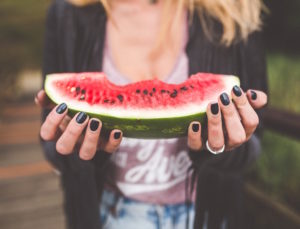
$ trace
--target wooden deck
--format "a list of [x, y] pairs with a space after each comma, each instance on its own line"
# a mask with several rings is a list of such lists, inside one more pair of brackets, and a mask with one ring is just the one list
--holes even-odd
[[59, 177], [54, 173], [52, 168], [45, 160], [38, 139], [38, 133], [40, 122], [40, 109], [31, 102], [17, 103], [19, 104], [6, 105], [0, 109], [0, 226], [1, 229], [31, 229], [35, 228], [52, 229], [63, 229], [65, 222], [62, 206], [62, 194], [59, 183]]

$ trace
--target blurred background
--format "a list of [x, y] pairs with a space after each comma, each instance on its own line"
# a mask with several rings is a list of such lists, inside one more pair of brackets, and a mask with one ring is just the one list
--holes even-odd
[[[38, 133], [40, 122], [40, 112], [33, 102], [34, 95], [41, 86], [41, 65], [45, 14], [51, 0], [0, 0], [0, 7], [0, 133], [0, 224], [2, 229], [53, 228], [64, 228], [64, 219], [62, 207], [62, 196], [57, 175], [44, 159], [38, 141]], [[266, 45], [269, 89], [270, 97], [269, 107], [266, 111], [264, 118], [266, 125], [263, 141], [263, 152], [256, 164], [246, 172], [245, 196], [249, 223], [249, 228], [300, 228], [300, 57], [300, 0], [294, 0], [284, 1], [280, 0], [264, 0], [271, 13], [265, 16], [265, 25], [264, 30]]]

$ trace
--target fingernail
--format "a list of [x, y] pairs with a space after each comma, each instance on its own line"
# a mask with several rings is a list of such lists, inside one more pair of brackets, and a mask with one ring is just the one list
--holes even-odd
[[121, 135], [121, 132], [115, 132], [114, 134], [114, 138], [117, 139], [119, 139]]
[[90, 128], [92, 131], [96, 131], [98, 129], [99, 125], [99, 121], [93, 119], [90, 124]]
[[251, 91], [251, 98], [252, 100], [256, 100], [257, 98], [257, 93], [253, 91]]
[[238, 97], [242, 95], [242, 93], [240, 87], [236, 86], [234, 86], [233, 89], [233, 93]]
[[226, 106], [229, 105], [230, 101], [228, 95], [226, 93], [222, 93], [220, 97], [222, 104]]
[[199, 124], [195, 123], [192, 125], [192, 129], [194, 132], [198, 132], [199, 130]]
[[216, 115], [217, 113], [218, 115], [219, 109], [218, 103], [214, 103], [212, 104], [211, 105], [211, 110], [212, 114]]
[[76, 122], [80, 124], [81, 124], [86, 120], [87, 116], [87, 114], [83, 112], [80, 112], [76, 118]]
[[67, 105], [65, 103], [61, 103], [56, 109], [56, 111], [59, 115], [60, 114], [64, 113], [67, 108]]

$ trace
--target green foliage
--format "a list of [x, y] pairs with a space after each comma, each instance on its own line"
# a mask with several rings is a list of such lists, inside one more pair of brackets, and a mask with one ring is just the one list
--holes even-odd
[[300, 142], [268, 131], [265, 131], [262, 143], [263, 147], [263, 151], [258, 161], [252, 169], [251, 180], [262, 188], [264, 192], [284, 202], [288, 203], [288, 205], [300, 211], [300, 195], [299, 197], [300, 189]]
[[8, 70], [15, 71], [15, 68], [26, 67], [34, 67], [39, 68], [41, 63], [41, 55], [44, 26], [44, 21], [46, 9], [50, 0], [28, 0], [24, 1], [12, 0], [0, 0], [0, 29], [1, 33], [0, 40], [0, 46], [1, 50], [8, 50], [5, 52], [0, 52], [0, 63], [6, 63], [9, 65], [4, 65]]
[[270, 50], [274, 51], [287, 52], [297, 54], [299, 54], [300, 48], [300, 42], [299, 44], [300, 36], [300, 16], [299, 18], [300, 0], [290, 0], [286, 1], [278, 0], [264, 0], [264, 2], [270, 10], [270, 14], [266, 16], [264, 21], [266, 25], [264, 31], [266, 38], [268, 41], [267, 45]]
[[289, 56], [281, 54], [270, 54], [267, 59], [269, 79], [269, 92], [270, 96], [269, 100], [271, 106], [276, 107], [282, 108], [291, 111], [300, 113], [300, 60], [300, 56]]
[[41, 66], [42, 47], [44, 28], [44, 21], [47, 7], [51, 1], [49, 0], [28, 0], [24, 1], [16, 0], [1, 0], [0, 3], [0, 61], [0, 75], [1, 79], [0, 90], [0, 98], [13, 95], [13, 93], [16, 77], [19, 72], [25, 68], [28, 69], [39, 69]]
[[[259, 159], [250, 172], [250, 180], [260, 186], [268, 194], [287, 203], [294, 208], [300, 211], [300, 154], [300, 142], [268, 131], [265, 131], [262, 143], [263, 151]], [[290, 56], [279, 54], [270, 54], [267, 59], [269, 78], [269, 95], [270, 106], [276, 107], [287, 110], [300, 113], [300, 57]]]

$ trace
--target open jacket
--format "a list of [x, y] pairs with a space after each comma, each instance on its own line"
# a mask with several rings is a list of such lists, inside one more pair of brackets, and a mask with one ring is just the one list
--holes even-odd
[[[47, 15], [43, 67], [43, 76], [50, 73], [65, 72], [102, 71], [102, 60], [105, 37], [107, 16], [101, 3], [97, 3], [83, 7], [77, 7], [64, 0], [56, 0], [50, 7]], [[259, 144], [261, 125], [256, 132], [248, 142], [237, 149], [233, 151], [214, 156], [205, 151], [189, 153], [193, 163], [192, 168], [194, 172], [197, 185], [196, 212], [194, 228], [200, 229], [204, 219], [204, 214], [208, 212], [208, 228], [219, 228], [221, 220], [226, 217], [229, 228], [243, 228], [242, 223], [242, 190], [241, 173], [244, 168], [256, 159], [259, 152]], [[218, 43], [211, 41], [204, 33], [199, 19], [196, 12], [189, 25], [189, 31], [186, 51], [189, 61], [189, 74], [200, 72], [208, 72], [235, 75], [239, 76], [243, 90], [251, 88], [267, 91], [264, 49], [260, 33], [252, 33], [246, 42], [237, 41], [227, 48]], [[109, 155], [104, 152], [97, 152], [95, 158], [90, 161], [83, 161], [78, 156], [78, 152], [65, 156], [58, 154], [55, 149], [55, 141], [42, 141], [43, 148], [47, 159], [61, 172], [61, 181], [64, 193], [64, 204], [68, 228], [75, 229], [101, 229], [99, 209], [99, 203], [103, 181], [102, 176], [105, 172], [105, 162], [109, 159]], [[50, 110], [44, 109], [43, 114], [43, 120]], [[216, 26], [216, 31], [220, 31], [220, 26]]]

